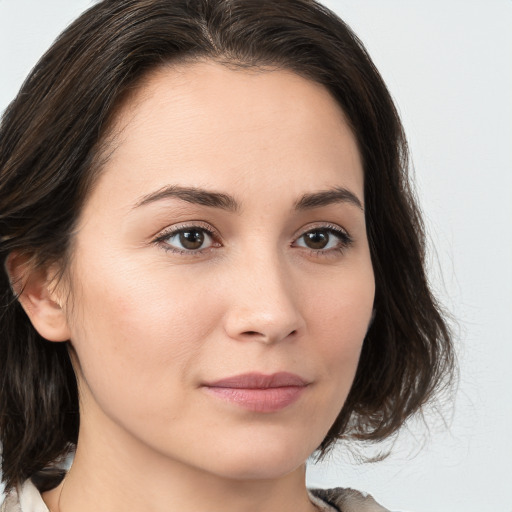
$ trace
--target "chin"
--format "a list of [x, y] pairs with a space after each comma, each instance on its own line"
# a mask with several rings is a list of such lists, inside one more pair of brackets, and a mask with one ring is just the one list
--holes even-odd
[[237, 480], [250, 480], [279, 479], [303, 466], [310, 455], [314, 450], [307, 450], [302, 446], [291, 446], [289, 442], [275, 440], [275, 442], [269, 442], [264, 445], [251, 442], [240, 450], [234, 445], [221, 457], [217, 458], [216, 468], [213, 472], [225, 478]]

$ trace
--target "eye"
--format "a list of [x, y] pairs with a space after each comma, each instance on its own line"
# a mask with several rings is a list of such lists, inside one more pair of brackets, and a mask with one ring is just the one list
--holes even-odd
[[350, 235], [339, 227], [328, 226], [311, 229], [302, 234], [295, 242], [293, 245], [306, 248], [318, 253], [324, 252], [328, 252], [332, 250], [337, 250], [341, 251], [349, 246], [352, 242]]
[[212, 247], [215, 245], [213, 232], [203, 227], [197, 226], [189, 226], [169, 229], [157, 238], [156, 242], [162, 246], [165, 250], [180, 253], [199, 253]]

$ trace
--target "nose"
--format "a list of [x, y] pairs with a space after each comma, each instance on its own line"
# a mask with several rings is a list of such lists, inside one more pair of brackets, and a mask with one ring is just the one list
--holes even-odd
[[242, 341], [255, 341], [266, 344], [272, 344], [283, 340], [297, 337], [305, 328], [305, 322], [299, 307], [299, 299], [294, 281], [285, 264], [279, 261], [277, 256], [251, 259], [236, 269], [232, 269], [230, 283], [231, 290], [230, 297], [230, 303], [224, 319], [225, 331], [230, 338]]

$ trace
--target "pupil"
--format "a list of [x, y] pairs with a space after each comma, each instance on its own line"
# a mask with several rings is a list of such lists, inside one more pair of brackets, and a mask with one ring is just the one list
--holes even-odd
[[306, 244], [309, 248], [316, 249], [323, 249], [328, 244], [329, 238], [327, 232], [323, 231], [315, 231], [304, 234], [305, 238]]
[[201, 231], [195, 230], [191, 230], [189, 231], [185, 231], [180, 233], [180, 242], [184, 248], [192, 250], [200, 248], [204, 241], [204, 235]]

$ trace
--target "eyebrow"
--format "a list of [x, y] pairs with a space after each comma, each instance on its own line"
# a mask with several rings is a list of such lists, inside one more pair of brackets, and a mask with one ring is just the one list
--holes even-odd
[[177, 198], [190, 203], [226, 210], [230, 212], [237, 212], [240, 208], [236, 200], [231, 196], [227, 194], [206, 190], [195, 187], [183, 187], [175, 185], [170, 185], [162, 188], [141, 198], [135, 205], [135, 208], [167, 198]]
[[313, 193], [304, 194], [295, 204], [295, 209], [301, 211], [322, 207], [337, 203], [348, 203], [354, 205], [364, 212], [364, 208], [361, 202], [355, 194], [349, 190], [343, 187], [334, 187], [334, 188]]
[[[167, 198], [176, 198], [194, 204], [217, 208], [231, 212], [239, 212], [241, 208], [240, 205], [233, 196], [223, 193], [210, 191], [196, 187], [183, 187], [176, 185], [168, 185], [154, 192], [144, 196], [138, 200], [134, 207], [137, 208]], [[362, 203], [354, 193], [343, 187], [333, 187], [335, 188], [317, 192], [304, 194], [294, 205], [294, 209], [298, 211], [303, 211], [322, 207], [338, 203], [348, 203], [353, 205], [364, 211]]]

